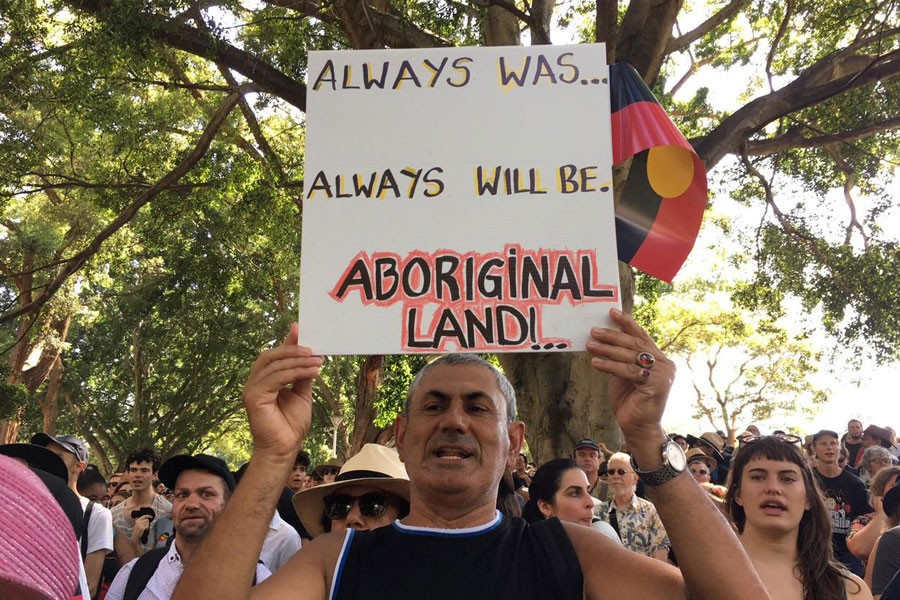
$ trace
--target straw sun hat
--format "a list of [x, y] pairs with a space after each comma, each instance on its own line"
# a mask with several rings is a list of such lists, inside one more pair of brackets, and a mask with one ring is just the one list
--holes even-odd
[[21, 600], [67, 600], [73, 597], [77, 582], [78, 564], [78, 546], [71, 524], [56, 501], [39, 478], [26, 466], [7, 456], [0, 456], [0, 530], [3, 534], [0, 538], [0, 597]]
[[324, 497], [350, 486], [369, 486], [394, 495], [409, 503], [410, 491], [409, 479], [404, 466], [395, 450], [376, 444], [367, 444], [344, 464], [333, 483], [321, 485], [296, 493], [293, 498], [293, 505], [305, 528], [314, 538], [325, 532], [322, 523], [324, 515]]

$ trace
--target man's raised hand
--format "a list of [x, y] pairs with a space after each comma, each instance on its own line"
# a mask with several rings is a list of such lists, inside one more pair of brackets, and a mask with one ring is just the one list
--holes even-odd
[[626, 436], [660, 432], [660, 423], [670, 388], [674, 382], [675, 364], [665, 356], [646, 332], [626, 313], [616, 310], [610, 310], [610, 317], [621, 329], [592, 328], [587, 350], [593, 356], [592, 363], [596, 369], [611, 375], [609, 386], [609, 399], [620, 427]]
[[250, 376], [244, 388], [243, 396], [255, 445], [255, 452], [268, 452], [281, 457], [294, 457], [309, 431], [311, 425], [312, 383], [318, 373], [323, 361], [322, 356], [315, 356], [310, 348], [298, 345], [298, 325], [294, 324], [282, 345], [263, 352], [253, 365]]

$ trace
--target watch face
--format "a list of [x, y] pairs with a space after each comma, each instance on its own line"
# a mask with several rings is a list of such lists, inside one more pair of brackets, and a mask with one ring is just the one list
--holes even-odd
[[678, 471], [683, 471], [686, 467], [686, 456], [682, 448], [678, 444], [673, 441], [671, 441], [665, 445], [665, 452], [666, 458], [671, 466]]

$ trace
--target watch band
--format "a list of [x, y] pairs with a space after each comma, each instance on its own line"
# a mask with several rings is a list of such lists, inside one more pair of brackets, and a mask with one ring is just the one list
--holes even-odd
[[663, 444], [661, 448], [662, 462], [661, 466], [654, 470], [650, 471], [641, 471], [632, 455], [631, 461], [631, 465], [638, 477], [645, 485], [653, 487], [660, 485], [680, 475], [686, 468], [685, 464], [686, 460], [682, 459], [680, 467], [673, 465], [668, 456], [667, 449], [671, 443], [676, 446], [682, 457], [684, 456], [683, 450], [673, 441], [669, 440]]

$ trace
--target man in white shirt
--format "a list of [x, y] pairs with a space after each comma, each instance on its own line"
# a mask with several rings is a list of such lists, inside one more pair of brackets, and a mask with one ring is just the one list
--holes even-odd
[[[159, 480], [174, 492], [172, 510], [175, 532], [174, 542], [166, 549], [159, 548], [148, 552], [124, 565], [115, 578], [106, 596], [106, 600], [123, 600], [130, 575], [141, 570], [137, 566], [139, 561], [155, 562], [155, 569], [136, 600], [168, 600], [186, 567], [222, 512], [235, 487], [234, 477], [223, 460], [204, 454], [192, 455], [178, 455], [166, 461], [159, 470]], [[257, 564], [255, 580], [259, 583], [271, 574], [265, 566]]]
[[[34, 435], [30, 443], [45, 447], [61, 458], [66, 466], [68, 474], [67, 485], [78, 497], [84, 514], [87, 527], [82, 533], [81, 546], [85, 573], [91, 598], [96, 598], [105, 555], [113, 550], [113, 536], [112, 517], [110, 511], [99, 503], [93, 503], [87, 498], [79, 494], [77, 488], [77, 479], [88, 464], [88, 446], [84, 441], [71, 435], [65, 435], [53, 437], [43, 433]], [[86, 511], [91, 504], [89, 513]]]

